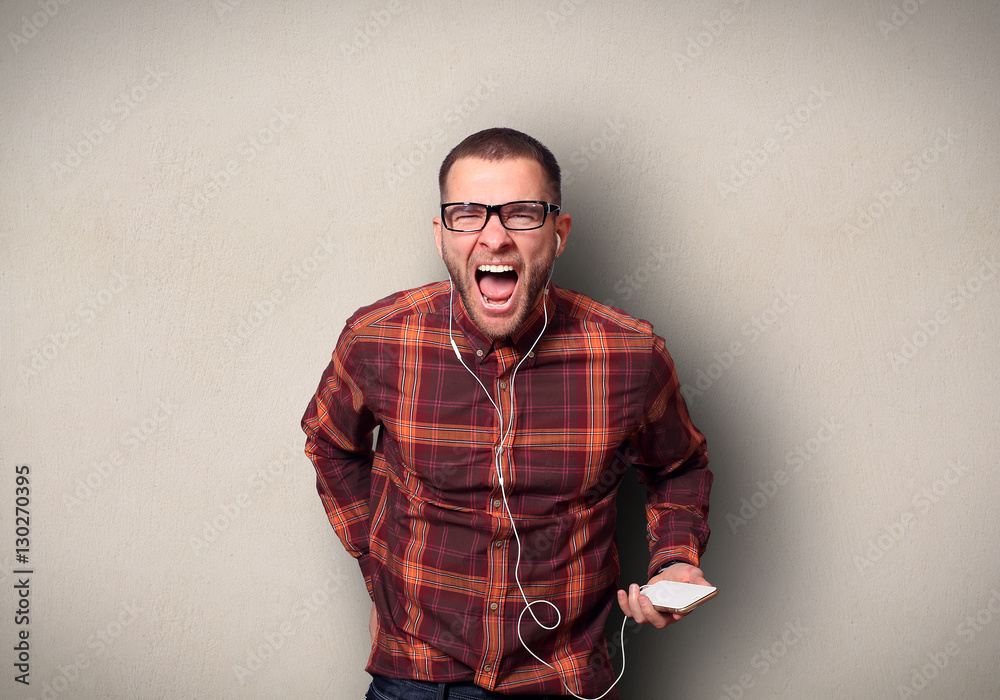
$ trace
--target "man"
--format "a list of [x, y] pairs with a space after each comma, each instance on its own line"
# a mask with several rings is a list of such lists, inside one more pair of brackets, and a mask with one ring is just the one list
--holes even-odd
[[[303, 421], [320, 497], [339, 538], [359, 563], [372, 599], [369, 698], [599, 697], [614, 683], [604, 632], [619, 574], [615, 534], [615, 493], [627, 461], [633, 463], [646, 487], [651, 583], [662, 579], [707, 584], [697, 564], [710, 535], [706, 522], [711, 481], [703, 437], [690, 422], [671, 359], [650, 324], [548, 282], [555, 260], [565, 247], [571, 228], [571, 216], [561, 213], [560, 169], [550, 151], [532, 137], [510, 129], [489, 129], [468, 137], [447, 156], [440, 170], [441, 214], [433, 219], [436, 248], [451, 279], [400, 292], [361, 309], [349, 319]], [[616, 593], [621, 611], [638, 622], [662, 627], [682, 617], [657, 612], [635, 584]], [[374, 452], [371, 447], [374, 427], [380, 427]]]

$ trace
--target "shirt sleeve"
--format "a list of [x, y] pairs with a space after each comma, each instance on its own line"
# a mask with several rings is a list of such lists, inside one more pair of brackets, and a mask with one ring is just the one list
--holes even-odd
[[707, 522], [710, 492], [713, 476], [709, 469], [705, 438], [692, 424], [683, 398], [672, 360], [666, 350], [664, 340], [658, 336], [654, 336], [647, 394], [644, 404], [642, 426], [628, 439], [628, 455], [647, 491], [646, 517], [650, 551], [649, 578], [653, 577], [666, 562], [681, 560], [697, 566], [707, 544], [710, 532]]
[[352, 358], [352, 351], [357, 352], [357, 337], [348, 325], [341, 334], [329, 365], [323, 375], [316, 393], [308, 406], [301, 423], [307, 437], [305, 451], [315, 467], [317, 490], [332, 526], [348, 552], [357, 559], [370, 594], [372, 590], [369, 557], [369, 512], [371, 473], [374, 456], [372, 440], [376, 420], [372, 412], [365, 404], [363, 391], [359, 383], [362, 373]]

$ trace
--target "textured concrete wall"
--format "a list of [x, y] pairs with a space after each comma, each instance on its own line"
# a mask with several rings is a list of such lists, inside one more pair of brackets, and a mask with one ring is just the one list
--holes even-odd
[[[998, 4], [992, 0], [617, 2], [565, 0], [484, 4], [403, 0], [342, 3], [237, 1], [113, 2], [10, 0], [0, 8], [2, 357], [0, 697], [360, 698], [367, 683], [367, 600], [360, 576], [324, 518], [297, 424], [347, 316], [363, 303], [446, 275], [432, 245], [436, 169], [447, 149], [470, 132], [495, 124], [524, 129], [548, 144], [562, 161], [574, 231], [555, 280], [652, 321], [674, 356], [696, 424], [707, 434], [716, 481], [705, 570], [721, 595], [674, 628], [628, 632], [625, 698], [962, 698], [996, 697], [1000, 631], [997, 488], [1000, 261], [998, 242]], [[15, 466], [30, 466], [30, 626], [15, 624]], [[636, 486], [622, 490], [625, 572], [638, 578], [644, 543]], [[19, 629], [30, 629], [30, 688], [15, 684], [12, 648]]]

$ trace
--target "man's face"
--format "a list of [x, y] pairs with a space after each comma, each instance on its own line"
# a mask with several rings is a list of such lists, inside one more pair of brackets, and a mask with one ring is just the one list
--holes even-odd
[[[521, 325], [538, 302], [555, 256], [562, 251], [569, 234], [571, 221], [569, 216], [550, 213], [541, 228], [525, 231], [509, 231], [502, 226], [498, 215], [493, 213], [482, 231], [468, 233], [450, 231], [444, 227], [440, 217], [434, 217], [435, 239], [439, 252], [472, 320], [483, 333], [494, 340], [510, 337]], [[443, 202], [473, 202], [490, 205], [522, 200], [551, 201], [543, 169], [537, 161], [527, 158], [492, 161], [469, 157], [457, 160], [449, 172], [443, 194]], [[510, 265], [514, 272], [491, 272], [480, 266]], [[557, 249], [556, 233], [562, 240]]]

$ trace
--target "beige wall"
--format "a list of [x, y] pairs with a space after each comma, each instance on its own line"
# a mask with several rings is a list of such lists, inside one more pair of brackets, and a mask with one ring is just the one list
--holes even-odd
[[[652, 321], [674, 355], [696, 423], [707, 435], [716, 478], [705, 572], [722, 594], [675, 628], [629, 632], [626, 698], [897, 698], [995, 698], [1000, 640], [998, 405], [998, 3], [988, 0], [631, 2], [353, 2], [74, 2], [15, 0], [0, 8], [2, 355], [2, 589], [0, 695], [7, 697], [360, 698], [367, 683], [367, 600], [360, 576], [324, 518], [297, 424], [347, 316], [363, 303], [446, 275], [432, 245], [436, 167], [450, 146], [479, 128], [507, 124], [537, 136], [561, 158], [574, 231], [555, 280]], [[14, 466], [31, 468], [31, 687], [14, 684]], [[626, 571], [638, 577], [644, 544], [636, 486], [623, 489]]]

